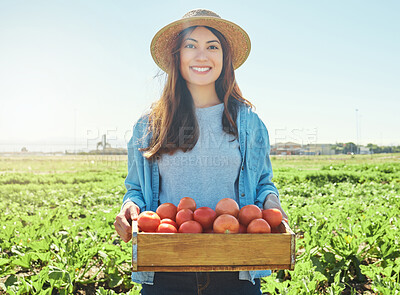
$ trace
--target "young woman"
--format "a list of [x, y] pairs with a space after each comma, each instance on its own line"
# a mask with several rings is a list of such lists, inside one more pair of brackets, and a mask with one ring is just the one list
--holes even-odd
[[[136, 219], [139, 213], [146, 210], [156, 211], [159, 204], [167, 202], [177, 205], [184, 195], [194, 198], [198, 207], [205, 206], [213, 208], [221, 198], [230, 197], [236, 200], [241, 207], [252, 203], [262, 208], [279, 208], [287, 218], [280, 205], [277, 189], [271, 180], [272, 170], [269, 155], [269, 139], [266, 127], [252, 109], [251, 103], [242, 96], [235, 79], [235, 71], [247, 58], [250, 51], [250, 41], [246, 32], [236, 24], [221, 18], [212, 11], [197, 9], [189, 12], [181, 19], [162, 28], [154, 37], [151, 46], [151, 53], [158, 66], [167, 73], [167, 80], [161, 97], [148, 114], [139, 119], [133, 129], [133, 135], [128, 144], [128, 173], [125, 183], [127, 189], [121, 211], [117, 216], [114, 224], [117, 232], [126, 243], [131, 239], [130, 221]], [[132, 280], [142, 284], [142, 294], [211, 294], [215, 295], [222, 294], [261, 294], [259, 277], [270, 275], [270, 271], [244, 271], [240, 272], [163, 273], [137, 272], [132, 274]]]

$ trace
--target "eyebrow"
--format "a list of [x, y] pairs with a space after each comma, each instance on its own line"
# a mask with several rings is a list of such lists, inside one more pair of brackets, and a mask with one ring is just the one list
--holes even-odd
[[[205, 42], [207, 43], [211, 43], [216, 42], [220, 44], [221, 43], [217, 40], [212, 40]], [[192, 38], [186, 38], [185, 41], [186, 41], [190, 40], [195, 42], [198, 43], [198, 41]]]

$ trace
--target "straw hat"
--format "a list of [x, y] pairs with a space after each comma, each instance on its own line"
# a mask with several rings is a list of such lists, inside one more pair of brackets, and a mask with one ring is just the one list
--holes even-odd
[[224, 35], [231, 47], [233, 56], [232, 58], [234, 70], [242, 65], [249, 55], [251, 46], [250, 39], [247, 33], [240, 27], [234, 23], [227, 20], [223, 19], [217, 14], [209, 10], [201, 9], [196, 9], [188, 12], [182, 18], [167, 25], [158, 31], [151, 42], [151, 54], [155, 62], [163, 71], [167, 72], [168, 60], [171, 48], [172, 42], [182, 30], [192, 26], [206, 26], [214, 28]]

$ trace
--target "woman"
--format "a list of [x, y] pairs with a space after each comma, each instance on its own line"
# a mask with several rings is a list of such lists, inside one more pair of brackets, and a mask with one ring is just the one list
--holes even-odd
[[[205, 206], [213, 208], [220, 199], [230, 197], [236, 200], [240, 207], [250, 204], [255, 204], [262, 208], [279, 208], [287, 218], [281, 207], [275, 185], [271, 182], [272, 170], [269, 155], [269, 142], [268, 133], [263, 123], [253, 111], [251, 103], [243, 98], [236, 82], [234, 71], [249, 57], [250, 41], [246, 32], [237, 25], [221, 18], [213, 12], [201, 9], [189, 11], [182, 19], [163, 27], [154, 37], [151, 46], [151, 53], [157, 65], [169, 75], [161, 97], [148, 114], [138, 120], [133, 129], [133, 135], [128, 145], [128, 173], [125, 183], [127, 189], [121, 210], [114, 224], [117, 232], [126, 243], [131, 239], [130, 221], [136, 219], [140, 212], [146, 210], [155, 211], [160, 203], [170, 202], [177, 205], [181, 197], [189, 196], [196, 200], [198, 207]], [[247, 294], [261, 294], [259, 277], [270, 275], [270, 271], [244, 271], [239, 272], [187, 273], [164, 273], [138, 272], [132, 274], [132, 280], [142, 284], [142, 294]]]

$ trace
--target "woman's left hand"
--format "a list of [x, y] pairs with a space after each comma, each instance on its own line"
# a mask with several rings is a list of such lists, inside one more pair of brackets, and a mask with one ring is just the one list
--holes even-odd
[[275, 208], [279, 209], [282, 213], [283, 219], [287, 219], [285, 220], [288, 221], [288, 217], [286, 213], [282, 208], [278, 197], [274, 194], [269, 194], [266, 198], [266, 199], [263, 206], [264, 209], [270, 209]]

